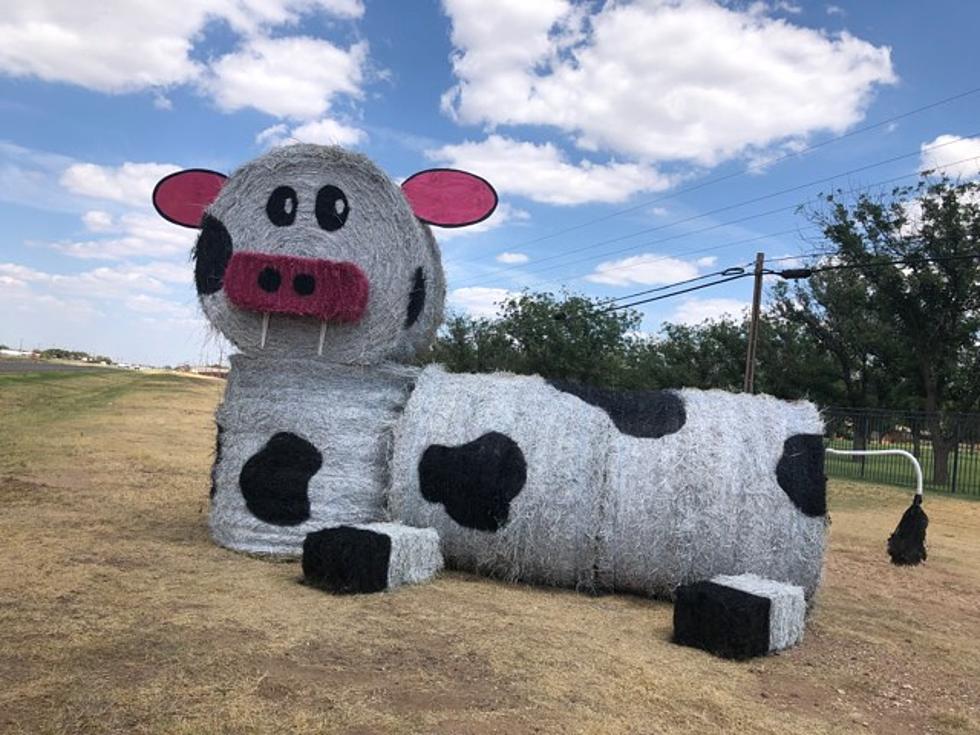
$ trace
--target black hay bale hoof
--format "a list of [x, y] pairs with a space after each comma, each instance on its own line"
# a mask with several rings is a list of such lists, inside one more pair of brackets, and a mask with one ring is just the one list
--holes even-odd
[[324, 529], [307, 535], [303, 548], [302, 567], [306, 584], [340, 594], [377, 592], [394, 589], [402, 585], [428, 581], [444, 567], [438, 535], [434, 529], [412, 527], [395, 523], [371, 523], [352, 526], [341, 526]]
[[759, 656], [794, 645], [802, 639], [806, 606], [802, 588], [796, 586], [764, 579], [750, 574], [735, 576], [718, 576], [709, 581], [703, 581], [677, 587], [674, 611], [674, 643], [703, 649], [722, 658], [743, 659]]
[[302, 567], [305, 583], [330, 592], [344, 594], [381, 592], [388, 588], [388, 571], [391, 552], [391, 540], [387, 535], [349, 526], [342, 526], [326, 529], [308, 534], [303, 545]]

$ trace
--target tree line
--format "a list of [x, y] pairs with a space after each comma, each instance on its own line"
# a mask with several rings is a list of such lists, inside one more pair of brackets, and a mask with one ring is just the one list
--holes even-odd
[[[927, 427], [933, 444], [936, 482], [945, 482], [949, 453], [956, 441], [946, 419], [948, 413], [977, 411], [980, 401], [980, 184], [925, 175], [913, 186], [853, 197], [839, 190], [822, 196], [821, 206], [800, 213], [819, 226], [821, 237], [812, 245], [816, 253], [806, 265], [814, 270], [807, 279], [776, 283], [768, 289], [759, 327], [755, 390], [786, 399], [806, 398], [820, 405], [928, 411]], [[641, 314], [631, 310], [609, 310], [608, 301], [576, 294], [525, 291], [504, 301], [495, 320], [452, 314], [422, 362], [438, 362], [457, 372], [508, 371], [627, 389], [653, 389], [687, 387], [742, 390], [748, 332], [746, 317], [724, 317], [693, 325], [667, 323], [655, 334], [640, 333]]]

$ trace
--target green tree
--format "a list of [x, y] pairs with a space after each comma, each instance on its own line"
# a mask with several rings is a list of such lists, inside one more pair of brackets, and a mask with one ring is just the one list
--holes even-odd
[[635, 311], [610, 311], [601, 300], [565, 293], [559, 294], [525, 292], [506, 299], [501, 305], [500, 316], [497, 320], [477, 319], [456, 315], [448, 319], [434, 346], [423, 358], [423, 362], [440, 362], [456, 372], [485, 372], [499, 370], [608, 386], [620, 386], [626, 382], [632, 334], [639, 325], [640, 317]]
[[980, 366], [977, 344], [980, 336], [980, 258], [980, 185], [923, 177], [917, 185], [895, 189], [885, 198], [862, 193], [855, 201], [839, 191], [825, 197], [827, 208], [810, 214], [823, 231], [827, 254], [846, 269], [831, 277], [826, 273], [810, 278], [809, 295], [819, 307], [810, 311], [823, 317], [829, 346], [835, 340], [848, 347], [833, 353], [858, 358], [850, 374], [860, 378], [851, 389], [859, 400], [867, 400], [867, 382], [894, 379], [894, 395], [903, 385], [917, 397], [920, 408], [930, 413], [927, 425], [933, 445], [935, 480], [943, 483], [948, 477], [948, 455], [955, 443], [944, 417], [949, 410], [972, 411], [980, 400], [980, 383], [972, 369]]

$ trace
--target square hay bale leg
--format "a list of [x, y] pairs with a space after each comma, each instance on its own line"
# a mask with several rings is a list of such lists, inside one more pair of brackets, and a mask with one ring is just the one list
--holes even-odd
[[723, 658], [742, 659], [763, 655], [793, 646], [802, 640], [806, 607], [803, 589], [797, 586], [764, 579], [750, 573], [737, 576], [717, 576], [711, 579], [677, 587], [674, 611], [674, 643], [700, 648]]
[[438, 534], [434, 529], [415, 528], [395, 523], [373, 523], [331, 527], [308, 534], [303, 545], [302, 567], [305, 583], [330, 592], [342, 594], [372, 593], [395, 589], [403, 584], [418, 583], [431, 579], [443, 566]]

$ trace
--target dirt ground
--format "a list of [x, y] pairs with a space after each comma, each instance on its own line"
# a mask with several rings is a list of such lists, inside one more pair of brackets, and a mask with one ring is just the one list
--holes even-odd
[[889, 565], [883, 544], [910, 499], [907, 493], [867, 485], [833, 482], [831, 541], [824, 582], [802, 646], [780, 655], [738, 664], [670, 644], [671, 605], [630, 596], [590, 597], [566, 591], [510, 585], [450, 572], [431, 584], [375, 596], [334, 598], [299, 584], [299, 563], [269, 563], [212, 546], [206, 532], [208, 474], [214, 443], [212, 414], [223, 383], [166, 376], [106, 372], [0, 375], [0, 733], [440, 733], [465, 735], [487, 733], [979, 733], [980, 721], [980, 503], [941, 497], [928, 498], [930, 556], [926, 566], [908, 570]]

